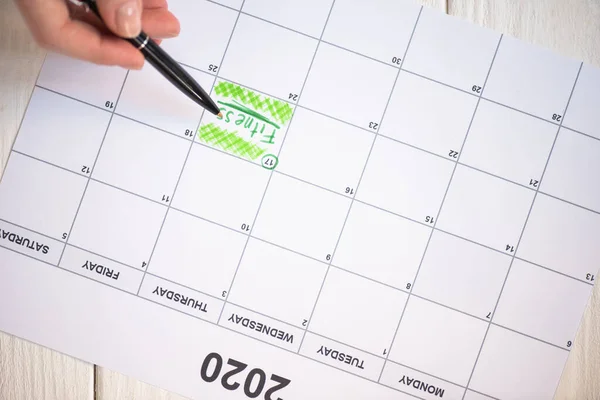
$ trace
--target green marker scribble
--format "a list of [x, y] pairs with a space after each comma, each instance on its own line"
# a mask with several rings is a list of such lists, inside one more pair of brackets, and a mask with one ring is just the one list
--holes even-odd
[[266, 150], [256, 145], [245, 140], [237, 135], [237, 131], [231, 132], [221, 128], [212, 123], [210, 123], [200, 128], [198, 136], [200, 140], [206, 143], [230, 152], [241, 157], [254, 160], [264, 154]]
[[293, 113], [293, 109], [288, 103], [278, 100], [269, 98], [237, 85], [228, 82], [220, 81], [214, 88], [215, 94], [220, 96], [229, 97], [236, 99], [247, 105], [250, 105], [255, 111], [267, 111], [277, 120], [283, 124], [287, 123], [291, 118]]
[[245, 106], [234, 100], [234, 103], [229, 103], [221, 101], [218, 101], [219, 104], [222, 104], [249, 115], [255, 118], [273, 126], [278, 129], [280, 129], [280, 126], [253, 110]]

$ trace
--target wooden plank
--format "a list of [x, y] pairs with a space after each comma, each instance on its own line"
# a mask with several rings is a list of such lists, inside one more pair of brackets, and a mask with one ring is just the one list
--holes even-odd
[[[531, 43], [548, 48], [562, 55], [581, 60], [591, 65], [600, 66], [600, 2], [580, 0], [555, 0], [535, 1], [507, 0], [448, 0], [448, 13]], [[600, 370], [600, 288], [596, 285], [588, 308], [585, 313], [561, 380], [555, 396], [555, 400], [580, 399], [590, 399], [597, 398], [600, 391], [600, 382], [596, 372]]]
[[16, 7], [12, 1], [0, 1], [0, 54], [3, 54], [0, 58], [0, 173], [2, 171], [32, 91], [45, 54], [34, 42]]
[[598, 378], [598, 373], [600, 367], [600, 288], [596, 284], [589, 306], [584, 314], [580, 328], [574, 342], [574, 346], [571, 352], [556, 393], [555, 400], [586, 399], [592, 399], [597, 397], [600, 392], [600, 382]]
[[185, 398], [119, 373], [110, 370], [106, 368], [96, 367], [96, 400], [112, 400], [116, 399], [123, 400], [136, 400], [140, 399], [149, 400], [187, 400]]
[[51, 400], [94, 400], [93, 365], [81, 361], [46, 348], [4, 333], [0, 333], [0, 399], [13, 400], [38, 400], [42, 399]]
[[[74, 399], [93, 400], [93, 365], [81, 361], [7, 334], [0, 332], [0, 399], [15, 400], [67, 400]], [[26, 108], [45, 54], [33, 41], [15, 6], [13, 1], [0, 1], [0, 176], [4, 168], [10, 150]]]
[[595, 1], [579, 0], [555, 0], [533, 1], [511, 0], [448, 0], [448, 13], [454, 16], [465, 19], [536, 45], [552, 49], [562, 55], [574, 58], [596, 66], [600, 66], [600, 3]]

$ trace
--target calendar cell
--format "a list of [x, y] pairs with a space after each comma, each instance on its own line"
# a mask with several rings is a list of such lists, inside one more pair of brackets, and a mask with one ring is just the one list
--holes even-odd
[[[304, 106], [313, 110], [318, 110], [330, 116], [372, 131], [377, 131], [390, 95], [390, 90], [397, 75], [397, 69], [325, 43], [320, 43], [318, 50], [299, 103]], [[357, 93], [360, 93], [360, 101], [357, 101]]]
[[6, 248], [39, 260], [55, 265], [58, 263], [65, 245], [63, 243], [27, 229], [19, 227], [4, 221], [0, 219], [0, 247]]
[[600, 139], [600, 113], [596, 112], [600, 109], [600, 69], [586, 64], [582, 68], [574, 91], [566, 113], [563, 126], [582, 132]]
[[461, 400], [464, 393], [463, 388], [432, 376], [388, 361], [382, 374], [379, 382], [385, 385], [413, 395], [420, 399], [431, 400], [437, 400], [441, 398], [452, 400]]
[[209, 0], [211, 1], [225, 6], [229, 8], [234, 8], [232, 9], [240, 10], [244, 2], [244, 0]]
[[305, 332], [301, 329], [253, 312], [226, 302], [219, 324], [233, 330], [245, 335], [293, 352], [297, 352], [303, 336]]
[[407, 305], [390, 353], [390, 359], [407, 366], [463, 386], [467, 384], [487, 328], [488, 323], [416, 297], [411, 297]]
[[595, 283], [597, 277], [598, 267], [597, 261], [600, 257], [600, 248], [596, 239], [600, 236], [600, 215], [547, 196], [542, 194], [538, 194], [520, 244], [517, 256], [526, 260], [590, 283]]
[[558, 130], [556, 126], [550, 123], [490, 102], [482, 100], [476, 114], [460, 160], [463, 163], [523, 185], [536, 189], [542, 177], [543, 172]]
[[104, 257], [126, 265], [141, 269], [145, 269], [159, 233], [167, 208], [136, 196], [94, 181], [90, 181], [75, 221], [69, 243], [75, 246], [100, 255]]
[[269, 171], [250, 163], [219, 152], [201, 145], [193, 145], [172, 202], [173, 207], [242, 232], [249, 232], [251, 228], [266, 187], [269, 177]]
[[[0, 219], [19, 225], [56, 239], [64, 241], [68, 236], [80, 202], [84, 192], [87, 179], [83, 177], [36, 160], [12, 151], [10, 160], [4, 172], [0, 186]], [[60, 190], [55, 189], [60, 186]]]
[[228, 300], [233, 303], [301, 328], [307, 324], [327, 269], [327, 264], [316, 261], [255, 239], [250, 239], [243, 256]]
[[294, 107], [291, 103], [268, 96], [262, 93], [231, 82], [219, 79], [214, 88], [213, 100], [219, 105], [222, 117], [216, 116], [209, 113], [204, 114], [197, 136], [197, 141], [218, 150], [252, 162], [265, 168], [271, 170], [278, 168], [279, 164], [279, 154], [294, 113]]
[[178, 179], [190, 146], [189, 142], [134, 121], [114, 115], [92, 175], [93, 178], [150, 199], [166, 204], [170, 203]]
[[378, 137], [373, 149], [357, 194], [359, 200], [424, 223], [433, 224], [437, 218], [440, 207], [454, 167], [454, 163], [382, 137]]
[[[163, 41], [160, 46], [171, 55], [176, 61], [193, 68], [213, 74], [217, 74], [234, 28], [238, 13], [233, 10], [205, 0], [190, 1], [180, 0], [169, 0], [169, 10], [176, 15], [180, 23], [180, 36]], [[198, 16], [209, 16], [211, 18], [204, 18], [200, 24]], [[211, 35], [205, 35], [208, 31]]]
[[596, 211], [600, 211], [600, 188], [596, 183], [600, 178], [600, 141], [596, 140], [566, 129], [561, 129], [555, 144], [540, 190], [546, 193]]
[[142, 297], [157, 303], [193, 316], [216, 324], [225, 301], [215, 299], [204, 294], [191, 290], [190, 289], [164, 280], [150, 274], [146, 274], [139, 294]]
[[[356, 193], [356, 189], [374, 139], [374, 134], [365, 131], [341, 122], [305, 109], [298, 108], [295, 112], [294, 119], [286, 136], [286, 141], [281, 153], [278, 171], [351, 197]], [[307, 158], [314, 161], [307, 163]]]
[[[26, 113], [13, 149], [39, 159], [83, 175], [87, 175], [95, 161], [103, 138], [108, 126], [111, 114], [79, 102], [43, 89], [35, 87]], [[78, 151], [72, 151], [73, 147], [77, 147]]]
[[286, 176], [274, 173], [267, 191], [258, 216], [253, 236], [287, 248], [322, 261], [329, 261], [334, 250], [350, 205], [351, 200]]
[[413, 290], [414, 294], [445, 305], [477, 317], [491, 319], [507, 273], [511, 262], [511, 257], [470, 242], [436, 230], [433, 234], [426, 253]]
[[561, 57], [548, 49], [531, 44], [509, 36], [504, 36], [501, 43], [484, 92], [483, 97], [534, 115], [544, 119], [558, 123], [562, 120], [580, 65], [577, 61]]
[[431, 228], [425, 226], [361, 203], [354, 202], [333, 260], [333, 264], [344, 269], [394, 287], [409, 291], [414, 282], [415, 275], [425, 251], [431, 232]]
[[310, 331], [376, 355], [384, 357], [390, 351], [389, 347], [408, 296], [406, 293], [387, 287], [333, 267], [329, 271], [315, 309], [314, 314], [309, 326]]
[[558, 382], [562, 373], [569, 353], [563, 350], [496, 326], [492, 325], [487, 336], [469, 386], [474, 390], [488, 394], [494, 397], [508, 400], [537, 399], [550, 399], [554, 398], [555, 387], [547, 382]]
[[366, 2], [359, 0], [336, 0], [323, 36], [324, 41], [350, 50], [398, 67], [401, 65], [414, 27], [421, 7], [415, 3], [380, 0], [373, 0]]
[[50, 51], [47, 55], [37, 81], [37, 85], [112, 112], [117, 102], [127, 74], [127, 70], [116, 66], [104, 66], [76, 59]]
[[313, 37], [320, 38], [332, 5], [333, 0], [304, 0], [300, 2], [293, 0], [245, 0], [242, 11], [244, 12], [272, 22]]
[[439, 218], [437, 227], [443, 230], [473, 241], [510, 254], [514, 253], [532, 203], [535, 192], [478, 171], [459, 165], [452, 181]]
[[467, 132], [477, 103], [477, 98], [451, 88], [406, 72], [401, 72], [397, 82], [388, 108], [388, 112], [382, 123], [380, 134], [393, 138], [452, 160], [458, 159]]
[[378, 379], [384, 363], [384, 359], [343, 344], [313, 333], [307, 332], [302, 343], [300, 354], [320, 362], [331, 366], [374, 381]]
[[489, 70], [501, 35], [494, 31], [449, 15], [440, 12], [436, 9], [424, 7], [414, 33], [404, 65], [405, 69], [463, 90], [479, 94], [484, 84]]
[[571, 348], [581, 317], [580, 311], [584, 310], [592, 290], [592, 286], [563, 276], [520, 260], [514, 260], [493, 321], [507, 328], [521, 332], [564, 348]]
[[[238, 83], [242, 83], [253, 89], [258, 90], [281, 99], [287, 99], [292, 95], [299, 95], [312, 61], [318, 42], [314, 39], [247, 15], [241, 14], [233, 35], [219, 75], [224, 78]], [[260, 65], [260, 68], [247, 68], [248, 63]]]
[[170, 208], [148, 268], [149, 272], [168, 280], [185, 285], [191, 288], [215, 297], [222, 298], [226, 297], [247, 240], [246, 236], [217, 225], [183, 213]]
[[[204, 109], [190, 99], [166, 79], [151, 65], [146, 64], [141, 71], [130, 71], [117, 108], [117, 113], [151, 126], [189, 139], [193, 138]], [[185, 67], [182, 67], [209, 93], [213, 85], [214, 79], [211, 75]]]
[[143, 272], [114, 262], [87, 252], [83, 250], [67, 245], [59, 266], [64, 269], [71, 271], [77, 274], [104, 284], [120, 289], [129, 293], [136, 294], [142, 281], [143, 276]]

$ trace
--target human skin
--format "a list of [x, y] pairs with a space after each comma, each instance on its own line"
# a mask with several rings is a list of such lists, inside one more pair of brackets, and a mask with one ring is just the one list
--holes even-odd
[[136, 37], [142, 30], [158, 43], [163, 39], [175, 37], [180, 33], [179, 21], [168, 9], [167, 0], [96, 0], [102, 21], [97, 18], [92, 11], [86, 12], [86, 7], [73, 5], [69, 0], [15, 0], [18, 7], [36, 42], [45, 49], [71, 57], [101, 65], [118, 66], [129, 69], [141, 69], [144, 64], [144, 57], [138, 50], [123, 38]]

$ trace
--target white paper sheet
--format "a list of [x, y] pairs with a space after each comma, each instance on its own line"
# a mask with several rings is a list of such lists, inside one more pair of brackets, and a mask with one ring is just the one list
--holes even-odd
[[42, 69], [0, 185], [0, 330], [196, 399], [326, 399], [552, 399], [598, 272], [600, 225], [600, 70], [409, 2], [397, 0], [284, 0], [170, 0], [170, 8], [182, 21], [182, 35], [162, 44], [217, 99], [225, 116], [222, 120], [202, 111], [147, 65], [141, 72], [97, 66], [49, 53]]

